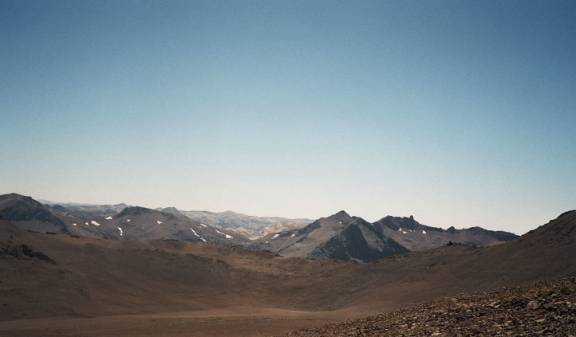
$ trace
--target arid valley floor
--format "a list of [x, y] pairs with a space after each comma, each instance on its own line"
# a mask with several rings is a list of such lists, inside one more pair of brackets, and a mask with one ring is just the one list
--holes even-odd
[[[571, 211], [511, 242], [485, 247], [451, 244], [434, 249], [391, 256], [369, 263], [343, 261], [290, 258], [263, 251], [174, 240], [111, 240], [64, 234], [39, 233], [22, 230], [8, 221], [0, 221], [0, 318], [0, 336], [12, 337], [59, 336], [278, 336], [303, 328], [316, 328], [323, 325], [412, 307], [449, 297], [461, 296], [514, 286], [529, 286], [539, 280], [555, 280], [576, 275], [576, 211]], [[575, 305], [570, 302], [558, 316], [568, 322], [554, 336], [573, 334]], [[359, 333], [344, 332], [318, 333], [295, 332], [295, 336], [373, 336]], [[574, 286], [563, 289], [570, 301], [574, 299]], [[391, 320], [390, 325], [402, 326], [406, 323]]]

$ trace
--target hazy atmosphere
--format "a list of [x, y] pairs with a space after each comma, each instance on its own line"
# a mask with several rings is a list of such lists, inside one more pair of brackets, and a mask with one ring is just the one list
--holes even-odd
[[0, 0], [0, 337], [483, 337], [576, 336], [576, 0]]
[[441, 1], [442, 6], [424, 1], [0, 1], [0, 193], [15, 192], [46, 200], [107, 204], [120, 202], [151, 207], [174, 206], [186, 210], [231, 210], [254, 215], [316, 218], [342, 210], [374, 221], [386, 215], [415, 216], [419, 222], [436, 226], [497, 228], [521, 234], [576, 206], [576, 1]]

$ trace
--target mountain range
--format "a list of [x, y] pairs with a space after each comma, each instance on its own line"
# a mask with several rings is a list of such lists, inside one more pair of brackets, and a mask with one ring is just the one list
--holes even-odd
[[362, 262], [374, 261], [387, 256], [416, 251], [428, 250], [452, 243], [476, 246], [487, 246], [499, 244], [516, 239], [517, 235], [508, 232], [487, 230], [477, 227], [466, 229], [456, 229], [452, 227], [446, 230], [420, 224], [412, 217], [397, 217], [387, 216], [374, 223], [370, 223], [358, 217], [351, 216], [343, 210], [331, 216], [320, 219], [303, 228], [284, 231], [270, 234], [256, 241], [251, 245], [261, 249], [268, 250], [287, 257], [296, 257], [343, 260], [350, 260]]
[[[263, 251], [248, 250], [238, 246], [206, 243], [200, 240], [132, 239], [104, 238], [97, 229], [104, 226], [86, 226], [92, 235], [80, 236], [68, 231], [69, 220], [26, 199], [16, 202], [12, 195], [9, 202], [3, 197], [0, 225], [0, 336], [219, 336], [239, 336], [278, 335], [294, 329], [404, 308], [447, 296], [527, 284], [531, 282], [576, 275], [576, 211], [570, 211], [514, 240], [482, 247], [451, 243], [440, 247], [387, 256], [370, 263], [317, 259], [288, 258]], [[361, 233], [365, 240], [378, 238], [376, 226], [340, 212], [327, 218], [320, 219], [301, 229], [305, 241], [326, 242], [324, 235], [328, 231]], [[148, 209], [126, 208], [110, 221], [133, 219], [150, 214]], [[397, 249], [393, 243], [387, 247], [369, 241], [366, 249], [374, 255], [374, 248]], [[339, 237], [336, 244], [330, 245], [336, 252], [349, 241]], [[50, 227], [54, 234], [37, 231], [42, 224]], [[319, 250], [305, 247], [312, 255]], [[357, 258], [354, 252], [348, 251], [347, 256]]]
[[252, 216], [230, 211], [220, 212], [198, 211], [189, 211], [181, 210], [171, 207], [159, 209], [168, 212], [177, 212], [185, 215], [193, 220], [214, 226], [223, 229], [234, 231], [251, 239], [257, 239], [273, 232], [277, 232], [302, 227], [314, 221], [307, 219], [293, 219], [278, 217], [264, 217]]
[[29, 197], [15, 194], [0, 195], [0, 219], [10, 221], [21, 229], [46, 233], [56, 233], [95, 238], [125, 240], [150, 240], [157, 239], [195, 241], [226, 245], [235, 245], [245, 243], [248, 239], [239, 234], [198, 222], [178, 213], [169, 213], [143, 207], [122, 205], [102, 206], [69, 204], [65, 206], [59, 204], [45, 205]]
[[476, 227], [458, 230], [452, 227], [446, 230], [420, 224], [412, 217], [397, 217], [387, 216], [374, 223], [370, 223], [359, 217], [351, 216], [344, 211], [317, 220], [255, 217], [232, 212], [215, 213], [191, 211], [181, 211], [173, 207], [153, 209], [123, 204], [110, 205], [63, 204], [49, 203], [43, 204], [29, 197], [16, 194], [0, 195], [0, 219], [10, 221], [25, 230], [53, 233], [62, 233], [78, 236], [122, 240], [153, 240], [157, 239], [191, 241], [220, 245], [240, 245], [248, 249], [269, 251], [282, 256], [316, 259], [350, 260], [360, 262], [371, 262], [387, 256], [431, 249], [452, 243], [480, 246], [495, 245], [518, 238], [515, 234], [499, 231], [491, 231]]

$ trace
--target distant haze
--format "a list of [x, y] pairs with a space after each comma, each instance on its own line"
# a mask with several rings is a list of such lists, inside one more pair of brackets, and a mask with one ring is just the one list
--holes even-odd
[[316, 218], [342, 209], [373, 222], [386, 215], [414, 216], [419, 222], [435, 226], [482, 227], [522, 233], [576, 206], [576, 2], [572, 1], [57, 1], [0, 1], [0, 193], [14, 192], [54, 201], [94, 203], [121, 203], [151, 207], [173, 206], [187, 210], [232, 210], [252, 215]]

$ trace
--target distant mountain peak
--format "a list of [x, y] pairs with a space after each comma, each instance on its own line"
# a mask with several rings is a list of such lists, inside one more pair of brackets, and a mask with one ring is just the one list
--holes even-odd
[[0, 200], [15, 200], [31, 202], [37, 204], [41, 204], [35, 200], [31, 197], [23, 195], [16, 193], [10, 193], [8, 194], [0, 195]]
[[[30, 197], [14, 193], [10, 194], [0, 195], [0, 219], [11, 221], [22, 221], [29, 222], [30, 227], [25, 228], [28, 229], [38, 229], [35, 225], [42, 222], [44, 224], [37, 227], [43, 227], [50, 228], [50, 231], [56, 231], [65, 230], [65, 224], [47, 208], [37, 201]], [[31, 224], [33, 222], [36, 224]]]
[[10, 193], [2, 195], [2, 197], [10, 198], [15, 197], [24, 197], [26, 196], [16, 193]]
[[326, 218], [326, 219], [330, 220], [343, 221], [350, 221], [352, 218], [346, 211], [342, 210], [338, 212]]
[[127, 207], [118, 214], [119, 217], [126, 216], [134, 216], [151, 213], [155, 212], [155, 210], [148, 208], [137, 206], [130, 206], [132, 207]]
[[159, 211], [176, 215], [180, 215], [182, 213], [175, 207], [166, 207], [157, 209]]
[[422, 227], [426, 227], [417, 222], [412, 215], [408, 217], [400, 217], [392, 216], [388, 215], [375, 222], [375, 224], [381, 224], [391, 228], [394, 230], [397, 230], [401, 228], [407, 229], [411, 229], [413, 230]]

